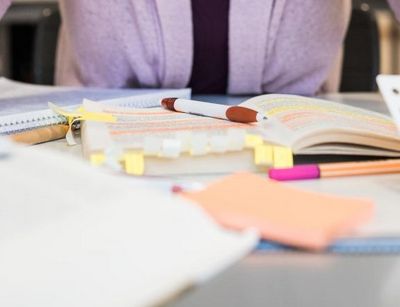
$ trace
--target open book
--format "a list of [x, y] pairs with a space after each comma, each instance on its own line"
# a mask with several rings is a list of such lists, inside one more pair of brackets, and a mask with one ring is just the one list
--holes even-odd
[[[261, 95], [245, 101], [241, 105], [254, 109], [267, 115], [268, 120], [258, 124], [245, 125], [228, 121], [169, 111], [159, 108], [148, 109], [144, 110], [112, 107], [102, 104], [86, 101], [83, 106], [87, 111], [109, 113], [116, 117], [116, 121], [111, 123], [88, 121], [83, 124], [82, 129], [83, 149], [86, 157], [97, 163], [108, 160], [120, 161], [128, 173], [155, 175], [173, 174], [224, 173], [246, 170], [252, 171], [263, 170], [272, 164], [276, 167], [275, 161], [288, 151], [275, 149], [290, 148], [294, 154], [311, 154], [381, 156], [400, 157], [400, 138], [391, 119], [384, 115], [363, 109], [318, 99], [289, 95]], [[248, 142], [248, 134], [259, 138], [256, 146]]]
[[400, 157], [400, 136], [392, 119], [385, 115], [375, 112], [342, 104], [319, 99], [288, 95], [261, 95], [245, 101], [242, 105], [255, 109], [266, 114], [270, 120], [259, 126], [258, 131], [265, 140], [292, 148], [294, 154], [315, 154], [348, 155], [383, 156]]

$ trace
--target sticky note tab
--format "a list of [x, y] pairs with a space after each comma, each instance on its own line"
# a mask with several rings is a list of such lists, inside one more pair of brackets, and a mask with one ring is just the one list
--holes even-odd
[[208, 146], [209, 141], [207, 135], [202, 133], [197, 133], [192, 135], [190, 154], [194, 156], [198, 156], [207, 154], [209, 149], [209, 144]]
[[113, 145], [109, 145], [104, 151], [105, 159], [105, 164], [112, 169], [116, 171], [121, 171], [122, 169], [122, 162], [124, 161], [123, 150], [118, 146]]
[[265, 144], [260, 144], [262, 145], [257, 145], [254, 149], [254, 161], [256, 165], [265, 165], [269, 166], [273, 165], [274, 160], [273, 159], [273, 146]]
[[144, 166], [144, 157], [143, 153], [137, 152], [131, 152], [129, 153], [125, 153], [123, 157], [125, 166], [125, 170], [127, 174], [140, 176], [144, 174], [145, 167]]
[[[81, 113], [85, 110], [83, 106], [81, 106], [77, 108], [76, 112]], [[85, 102], [86, 99], [82, 100]]]
[[68, 111], [58, 106], [53, 103], [49, 102], [48, 105], [51, 110], [56, 113], [66, 118], [69, 126], [69, 128], [66, 134], [66, 140], [68, 145], [72, 146], [77, 144], [75, 139], [73, 130], [74, 124], [78, 123], [83, 120], [88, 120], [106, 122], [116, 122], [116, 117], [111, 114], [103, 113], [99, 113], [87, 112], [83, 107], [79, 107], [75, 112]]
[[106, 158], [104, 154], [102, 153], [94, 153], [90, 155], [90, 163], [95, 166], [99, 166], [103, 164], [105, 162]]
[[210, 148], [210, 152], [221, 153], [223, 153], [227, 151], [228, 147], [228, 138], [223, 135], [214, 135], [212, 136], [211, 136], [209, 144]]
[[69, 122], [70, 121], [74, 120], [72, 119], [87, 120], [105, 122], [116, 122], [117, 118], [114, 115], [106, 113], [100, 112], [99, 113], [93, 112], [88, 112], [84, 107], [80, 107], [74, 112], [69, 111], [62, 108], [58, 106], [53, 103], [49, 102], [48, 105], [50, 109], [54, 111], [54, 112], [67, 118]]
[[162, 146], [162, 139], [157, 137], [145, 137], [144, 142], [143, 148], [145, 156], [146, 155], [155, 155], [155, 156], [160, 154]]
[[176, 139], [180, 140], [181, 144], [181, 151], [184, 152], [189, 152], [191, 147], [191, 143], [192, 135], [191, 131], [181, 131], [176, 133]]
[[283, 168], [292, 167], [294, 162], [293, 161], [293, 154], [290, 148], [286, 147], [278, 146], [273, 146], [273, 167], [276, 168]]
[[263, 144], [263, 140], [261, 136], [251, 134], [247, 134], [245, 138], [245, 147], [248, 148], [254, 148], [258, 145], [259, 145]]
[[66, 110], [60, 107], [53, 103], [49, 102], [48, 103], [48, 107], [54, 112], [67, 118], [76, 118], [80, 117], [81, 114], [78, 112], [72, 112], [68, 110]]
[[181, 150], [181, 142], [180, 140], [172, 139], [164, 139], [162, 143], [161, 155], [162, 157], [171, 158], [177, 158], [180, 156]]
[[80, 119], [76, 118], [75, 119], [71, 117], [69, 121], [69, 127], [65, 137], [68, 145], [71, 146], [77, 145], [78, 144], [75, 138], [74, 131], [75, 128], [74, 127], [76, 123], [79, 123]]
[[354, 230], [358, 226], [368, 220], [373, 215], [373, 203], [368, 200], [347, 198], [316, 193], [303, 190], [270, 180], [262, 176], [246, 173], [239, 173], [224, 178], [213, 183], [204, 189], [199, 191], [183, 192], [182, 195], [198, 204], [218, 222], [227, 227], [238, 230], [253, 228], [258, 230], [262, 238], [278, 242], [287, 245], [314, 250], [319, 250], [324, 248], [336, 238]]
[[66, 140], [68, 145], [72, 146], [77, 144], [76, 140], [75, 139], [73, 131], [73, 127], [74, 123], [79, 122], [81, 118], [79, 117], [81, 116], [79, 112], [72, 112], [64, 109], [54, 104], [55, 103], [48, 102], [48, 105], [51, 110], [56, 113], [66, 118], [69, 126], [69, 128], [66, 134]]
[[83, 108], [81, 108], [80, 119], [83, 120], [93, 121], [106, 122], [115, 122], [118, 120], [117, 119], [114, 115], [106, 113], [102, 113], [90, 112], [87, 111]]
[[231, 151], [238, 151], [243, 150], [244, 146], [245, 146], [246, 132], [244, 129], [238, 129], [230, 128], [227, 133], [228, 145], [228, 150]]

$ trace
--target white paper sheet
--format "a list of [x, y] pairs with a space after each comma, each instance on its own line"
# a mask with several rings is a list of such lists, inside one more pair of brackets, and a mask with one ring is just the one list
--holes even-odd
[[249, 252], [256, 245], [257, 237], [253, 232], [239, 234], [223, 230], [212, 221], [197, 207], [167, 192], [135, 185], [129, 178], [110, 175], [92, 168], [83, 162], [61, 154], [30, 148], [16, 150], [9, 159], [1, 159], [0, 164], [2, 183], [0, 195], [0, 306], [148, 306], [166, 299], [189, 284], [202, 282]]

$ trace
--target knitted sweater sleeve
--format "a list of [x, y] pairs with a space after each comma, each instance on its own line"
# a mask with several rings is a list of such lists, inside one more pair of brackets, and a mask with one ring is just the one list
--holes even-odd
[[389, 3], [396, 16], [398, 21], [400, 21], [400, 0], [388, 0]]
[[1, 19], [7, 9], [11, 3], [11, 0], [0, 0], [0, 17]]

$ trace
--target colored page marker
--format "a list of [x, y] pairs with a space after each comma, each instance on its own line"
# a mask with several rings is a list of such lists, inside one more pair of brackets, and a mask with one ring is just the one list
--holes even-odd
[[286, 147], [278, 146], [273, 146], [273, 164], [274, 168], [287, 168], [292, 167], [294, 163], [293, 160], [293, 154], [290, 148]]

